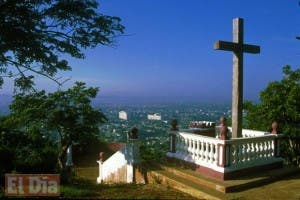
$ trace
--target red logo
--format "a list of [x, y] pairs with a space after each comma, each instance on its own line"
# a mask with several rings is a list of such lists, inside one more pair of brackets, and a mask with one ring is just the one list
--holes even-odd
[[60, 192], [59, 188], [60, 180], [59, 174], [6, 174], [5, 177], [5, 195], [8, 196], [59, 196]]

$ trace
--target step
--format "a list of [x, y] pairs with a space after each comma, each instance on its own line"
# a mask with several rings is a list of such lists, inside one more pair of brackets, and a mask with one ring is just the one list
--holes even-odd
[[224, 185], [217, 181], [212, 179], [209, 179], [198, 174], [190, 170], [185, 169], [181, 169], [173, 167], [165, 166], [166, 165], [161, 165], [161, 168], [169, 172], [177, 175], [181, 177], [194, 182], [198, 184], [217, 191], [225, 193], [226, 189], [226, 188]]
[[157, 170], [155, 171], [151, 171], [149, 175], [151, 176], [155, 176], [161, 183], [166, 184], [170, 186], [175, 189], [188, 194], [196, 198], [203, 199], [221, 199], [222, 197], [222, 193], [216, 194], [218, 195], [212, 194], [215, 192], [211, 190], [211, 191], [203, 186], [200, 185], [192, 181], [188, 181], [184, 178], [176, 175], [170, 172], [163, 170]]
[[278, 169], [274, 169], [269, 171], [256, 173], [241, 177], [235, 180], [228, 180], [224, 181], [212, 179], [203, 176], [198, 173], [191, 170], [182, 168], [175, 165], [171, 165], [167, 163], [162, 164], [156, 164], [156, 168], [163, 170], [185, 179], [187, 181], [191, 181], [197, 184], [216, 191], [224, 193], [232, 192], [236, 192], [263, 185], [277, 180], [296, 173], [300, 173], [300, 169], [296, 167], [288, 167], [286, 166], [282, 168]]

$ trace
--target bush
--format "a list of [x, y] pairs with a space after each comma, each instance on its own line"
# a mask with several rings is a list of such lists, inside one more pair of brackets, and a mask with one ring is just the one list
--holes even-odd
[[1, 145], [0, 148], [0, 188], [2, 184], [3, 185], [4, 185], [5, 177], [4, 179], [5, 173], [11, 172], [14, 168], [13, 160], [14, 156], [13, 150], [5, 146]]
[[31, 134], [26, 134], [25, 132], [7, 129], [0, 129], [1, 133], [0, 148], [0, 171], [2, 178], [5, 173], [10, 173], [13, 171], [20, 173], [53, 173], [56, 171], [58, 148], [53, 148], [54, 144], [49, 139], [41, 137], [41, 134], [37, 133], [35, 135]]
[[165, 157], [165, 155], [169, 148], [169, 143], [170, 142], [166, 141], [161, 144], [157, 141], [151, 145], [145, 143], [147, 142], [143, 141], [140, 147], [140, 154], [141, 160], [142, 162], [153, 161], [162, 161]]
[[0, 148], [0, 170], [1, 174], [11, 171], [13, 168], [14, 153], [13, 153], [12, 149], [9, 148], [5, 146], [1, 145]]
[[15, 164], [15, 168], [17, 172], [24, 173], [53, 173], [56, 171], [57, 159], [58, 152], [56, 148], [51, 147], [47, 146], [42, 148], [33, 148], [29, 146], [25, 146], [22, 148], [18, 148], [15, 152], [15, 157], [16, 159]]

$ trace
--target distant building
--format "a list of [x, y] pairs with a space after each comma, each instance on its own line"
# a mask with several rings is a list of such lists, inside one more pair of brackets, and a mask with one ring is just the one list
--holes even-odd
[[149, 120], [161, 120], [161, 115], [157, 113], [156, 113], [152, 115], [150, 114], [149, 113], [147, 117], [148, 119]]
[[119, 119], [126, 120], [127, 120], [127, 113], [124, 111], [120, 111], [119, 114]]

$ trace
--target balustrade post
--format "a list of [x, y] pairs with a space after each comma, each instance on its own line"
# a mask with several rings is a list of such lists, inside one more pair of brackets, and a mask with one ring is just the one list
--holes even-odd
[[189, 148], [189, 139], [188, 138], [184, 138], [184, 145], [183, 152], [185, 156], [189, 154], [189, 150], [188, 152]]
[[170, 141], [169, 139], [170, 145], [170, 151], [171, 153], [175, 153], [176, 151], [176, 132], [175, 131], [171, 131], [169, 135], [169, 137]]
[[212, 142], [210, 145], [210, 154], [209, 152], [210, 162], [213, 163], [214, 161], [214, 151], [213, 153], [214, 149], [214, 146]]
[[197, 145], [196, 154], [196, 158], [199, 159], [200, 157], [200, 142], [201, 141], [197, 140], [196, 145]]
[[231, 158], [231, 145], [229, 144], [218, 144], [217, 153], [217, 165], [221, 167], [225, 167], [230, 166]]
[[135, 164], [140, 162], [140, 145], [138, 139], [131, 139], [130, 138], [129, 143], [126, 144], [125, 149], [125, 154], [127, 162]]
[[192, 146], [192, 138], [188, 138], [188, 145], [187, 143], [188, 147], [187, 150], [187, 154], [192, 154], [192, 149], [193, 151]]
[[279, 157], [280, 155], [280, 139], [277, 137], [275, 137], [274, 140], [274, 157]]
[[232, 155], [230, 154], [232, 154], [231, 149], [231, 145], [230, 144], [226, 144], [225, 147], [225, 151], [226, 149], [225, 154], [225, 167], [232, 165], [231, 164], [231, 159]]
[[99, 155], [99, 160], [97, 162], [99, 165], [99, 175], [97, 179], [97, 183], [103, 183], [103, 164], [104, 156], [104, 152], [100, 152]]
[[196, 141], [197, 140], [193, 139], [192, 144], [193, 145], [192, 150], [192, 156], [194, 160], [196, 157]]
[[130, 134], [128, 143], [126, 145], [125, 149], [126, 153], [125, 154], [128, 163], [128, 161], [133, 164], [141, 162], [140, 161], [140, 153], [139, 149], [140, 147], [138, 139], [138, 129], [135, 127], [133, 127], [130, 132], [132, 134]]
[[201, 160], [204, 160], [205, 153], [204, 150], [204, 141], [201, 141]]
[[178, 123], [177, 120], [172, 120], [171, 126], [172, 125], [169, 136], [170, 148], [170, 152], [172, 153], [176, 153], [176, 136], [178, 131], [177, 124]]

